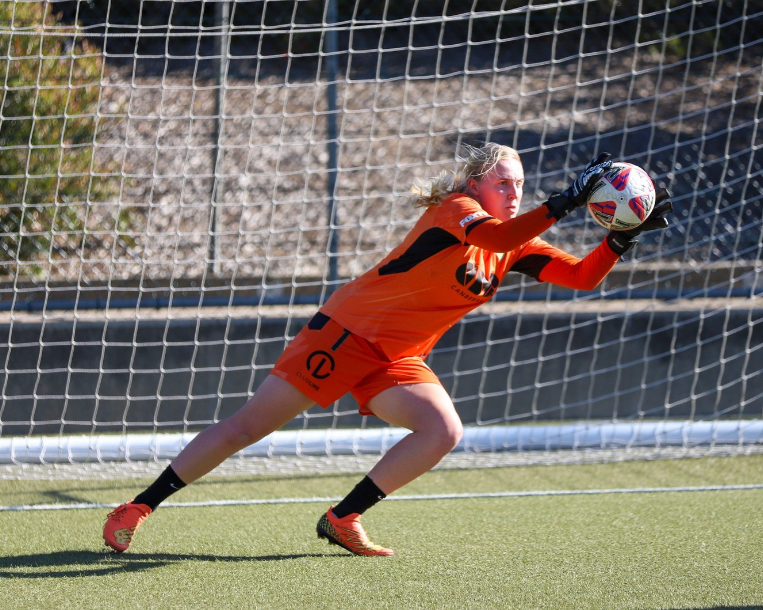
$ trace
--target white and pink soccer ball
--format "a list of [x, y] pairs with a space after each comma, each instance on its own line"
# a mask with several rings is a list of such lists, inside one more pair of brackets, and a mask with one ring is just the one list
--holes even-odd
[[613, 230], [627, 230], [637, 227], [647, 219], [655, 204], [655, 187], [650, 177], [641, 167], [625, 162], [615, 162], [599, 179], [588, 196], [587, 205], [590, 214], [597, 223], [605, 228]]

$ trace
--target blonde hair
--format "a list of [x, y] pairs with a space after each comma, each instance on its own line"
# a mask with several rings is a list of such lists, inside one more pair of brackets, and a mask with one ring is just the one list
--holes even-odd
[[467, 191], [469, 180], [474, 179], [478, 180], [493, 170], [500, 161], [511, 159], [520, 160], [519, 154], [514, 148], [494, 143], [488, 143], [480, 147], [464, 145], [464, 149], [468, 155], [461, 170], [457, 172], [441, 172], [431, 179], [429, 184], [423, 184], [417, 180], [412, 187], [410, 199], [415, 207], [430, 207], [440, 205], [445, 198], [454, 193], [458, 192], [463, 193]]

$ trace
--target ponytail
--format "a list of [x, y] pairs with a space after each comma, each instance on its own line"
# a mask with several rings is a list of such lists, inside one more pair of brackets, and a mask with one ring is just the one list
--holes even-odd
[[454, 193], [466, 193], [469, 179], [480, 179], [494, 169], [500, 161], [510, 159], [520, 159], [518, 152], [513, 148], [493, 143], [489, 143], [479, 148], [467, 145], [463, 145], [468, 155], [461, 172], [453, 173], [442, 171], [432, 178], [428, 185], [417, 181], [411, 188], [410, 200], [415, 207], [431, 207], [438, 206], [449, 196]]

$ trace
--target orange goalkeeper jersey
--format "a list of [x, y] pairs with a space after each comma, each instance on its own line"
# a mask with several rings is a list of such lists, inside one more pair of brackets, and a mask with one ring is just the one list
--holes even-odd
[[[565, 253], [535, 236], [550, 225], [542, 209], [523, 215], [525, 220], [536, 218], [537, 231], [510, 252], [496, 252], [470, 243], [470, 235], [489, 235], [488, 226], [510, 228], [522, 217], [501, 223], [492, 217], [472, 198], [464, 194], [453, 194], [441, 204], [427, 209], [401, 244], [394, 249], [375, 267], [335, 292], [320, 310], [348, 330], [377, 345], [390, 360], [412, 356], [425, 356], [444, 333], [470, 311], [491, 299], [507, 273], [512, 270], [524, 273], [537, 279], [576, 288], [592, 288], [612, 267], [619, 258], [604, 243], [583, 260]], [[493, 238], [490, 242], [492, 249], [499, 249]], [[499, 234], [505, 239], [506, 231]]]

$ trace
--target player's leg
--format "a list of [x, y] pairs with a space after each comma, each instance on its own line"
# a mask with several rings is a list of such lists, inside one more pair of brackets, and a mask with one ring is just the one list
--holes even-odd
[[109, 514], [103, 533], [105, 544], [120, 552], [128, 548], [137, 529], [157, 506], [175, 492], [209, 472], [233, 454], [280, 428], [302, 412], [313, 405], [313, 401], [288, 382], [270, 374], [246, 404], [232, 416], [213, 425], [198, 434], [180, 453], [171, 464], [150, 486], [131, 501], [120, 506]]
[[171, 463], [173, 469], [184, 483], [189, 484], [209, 472], [233, 454], [265, 437], [272, 432], [282, 427], [315, 403], [287, 381], [273, 375], [269, 375], [248, 402], [232, 416], [204, 430], [195, 437]]
[[462, 424], [449, 396], [442, 386], [437, 383], [418, 383], [391, 387], [376, 395], [367, 405], [369, 410], [388, 423], [409, 429], [412, 433], [402, 439], [388, 451], [361, 482], [335, 507], [331, 507], [317, 525], [318, 535], [359, 555], [392, 555], [393, 551], [371, 543], [360, 522], [360, 516], [387, 495], [428, 471], [456, 446], [462, 435]]
[[461, 421], [448, 394], [441, 385], [433, 383], [420, 383], [389, 388], [369, 401], [368, 407], [377, 417], [393, 425], [411, 430], [411, 434], [403, 438], [388, 451], [373, 468], [368, 475], [385, 494], [391, 493], [432, 469], [448, 453], [456, 446], [462, 437], [463, 429]]
[[377, 354], [358, 338], [319, 311], [291, 342], [273, 367], [271, 373], [248, 402], [233, 416], [210, 427], [195, 437], [156, 481], [132, 501], [119, 507], [110, 515], [104, 530], [104, 538], [109, 546], [121, 552], [129, 546], [135, 530], [152, 510], [173, 493], [207, 473], [231, 455], [277, 429], [314, 404], [330, 405], [373, 371], [380, 368]]

